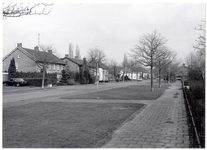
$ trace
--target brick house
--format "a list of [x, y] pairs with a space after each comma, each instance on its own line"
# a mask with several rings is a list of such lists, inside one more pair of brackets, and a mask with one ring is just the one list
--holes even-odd
[[65, 63], [52, 53], [52, 49], [47, 52], [45, 52], [39, 51], [39, 47], [37, 45], [34, 49], [30, 49], [22, 47], [22, 43], [18, 43], [16, 48], [8, 54], [3, 58], [3, 70], [4, 72], [8, 71], [11, 59], [14, 58], [15, 60], [16, 70], [19, 72], [40, 72], [40, 68], [38, 67], [37, 62], [43, 62], [43, 61], [45, 57], [49, 58], [48, 60], [49, 64], [46, 72], [49, 73], [57, 73], [57, 77], [60, 78], [61, 74], [61, 70], [64, 68], [65, 64]]
[[[76, 58], [70, 58], [68, 54], [66, 54], [64, 58], [60, 58], [65, 62], [66, 65], [65, 68], [70, 70], [71, 71], [76, 72], [80, 72], [81, 68], [83, 65], [83, 60]], [[100, 63], [98, 68], [99, 80], [100, 81], [108, 81], [109, 72], [106, 66], [102, 63]], [[96, 69], [97, 65], [95, 61], [90, 61], [92, 62], [87, 62], [87, 65], [89, 69], [89, 71], [92, 76], [96, 76]]]
[[70, 70], [71, 71], [76, 72], [80, 72], [81, 68], [83, 64], [83, 60], [76, 58], [70, 58], [68, 54], [65, 54], [65, 57], [60, 59], [66, 64], [65, 67], [65, 68]]

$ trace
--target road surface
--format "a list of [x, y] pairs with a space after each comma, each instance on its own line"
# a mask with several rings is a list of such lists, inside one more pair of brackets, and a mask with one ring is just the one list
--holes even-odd
[[[7, 89], [7, 92], [4, 92], [3, 90], [3, 104], [14, 102], [29, 100], [34, 99], [38, 99], [48, 97], [52, 97], [70, 95], [74, 95], [78, 94], [96, 92], [97, 90], [97, 86], [94, 84], [91, 84], [87, 85], [83, 85], [65, 86], [59, 86], [45, 89], [45, 90], [39, 89], [41, 88], [36, 88], [28, 90], [29, 87], [25, 87], [21, 89], [19, 89], [20, 91], [10, 92], [8, 90], [10, 89]], [[140, 84], [140, 85], [149, 83], [149, 81], [145, 81], [141, 82], [132, 81], [130, 82], [116, 82], [104, 83], [100, 83], [98, 87], [98, 91], [107, 90], [109, 89], [122, 87], [132, 85], [136, 85]], [[13, 88], [12, 86], [11, 89]]]

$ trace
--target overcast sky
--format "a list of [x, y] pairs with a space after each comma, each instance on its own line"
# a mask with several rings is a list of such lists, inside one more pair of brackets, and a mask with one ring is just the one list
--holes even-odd
[[200, 33], [192, 29], [203, 22], [200, 20], [205, 20], [206, 16], [205, 7], [205, 3], [164, 3], [166, 4], [158, 3], [148, 3], [144, 4], [136, 3], [132, 4], [116, 3], [115, 4], [107, 3], [96, 4], [90, 3], [66, 3], [62, 4], [54, 3], [51, 13], [45, 16], [25, 16], [17, 18], [8, 18], [3, 21], [3, 56], [4, 56], [14, 49], [18, 43], [22, 43], [24, 47], [33, 49], [38, 43], [38, 32], [40, 35], [40, 44], [47, 45], [52, 45], [57, 51], [60, 57], [64, 57], [69, 51], [69, 43], [73, 43], [75, 48], [78, 43], [80, 49], [80, 53], [82, 58], [87, 56], [87, 51], [91, 48], [97, 47], [105, 52], [109, 60], [113, 58], [120, 64], [123, 60], [124, 53], [130, 53], [130, 48], [133, 48], [137, 44], [140, 37], [144, 34], [152, 33], [155, 30], [168, 39], [166, 45], [178, 53], [178, 57], [183, 58], [191, 51], [193, 50], [193, 45], [195, 45], [195, 40]]

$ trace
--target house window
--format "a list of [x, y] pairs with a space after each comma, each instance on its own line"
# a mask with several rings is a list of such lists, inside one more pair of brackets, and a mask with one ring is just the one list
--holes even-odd
[[57, 65], [57, 69], [59, 72], [60, 67], [61, 66]]
[[16, 61], [15, 66], [17, 70], [18, 68], [18, 63]]
[[20, 55], [17, 55], [18, 60], [20, 57]]

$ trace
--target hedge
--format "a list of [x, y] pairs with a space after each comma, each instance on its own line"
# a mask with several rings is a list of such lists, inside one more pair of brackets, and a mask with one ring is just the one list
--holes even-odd
[[[28, 82], [28, 86], [42, 86], [42, 78], [24, 78], [24, 80]], [[44, 86], [48, 86], [46, 85], [50, 84], [50, 79], [46, 78], [45, 78], [44, 82]]]
[[[18, 72], [16, 73], [17, 77], [22, 78], [26, 80], [27, 78], [28, 80], [35, 79], [35, 80], [38, 79], [38, 80], [42, 79], [43, 74], [41, 73], [43, 72]], [[46, 81], [48, 82], [49, 85], [49, 83], [53, 85], [57, 84], [57, 73], [47, 73], [45, 76], [46, 79], [47, 77]], [[33, 84], [35, 85], [34, 81], [30, 81], [32, 82], [32, 86]], [[38, 84], [39, 86], [39, 83]]]

